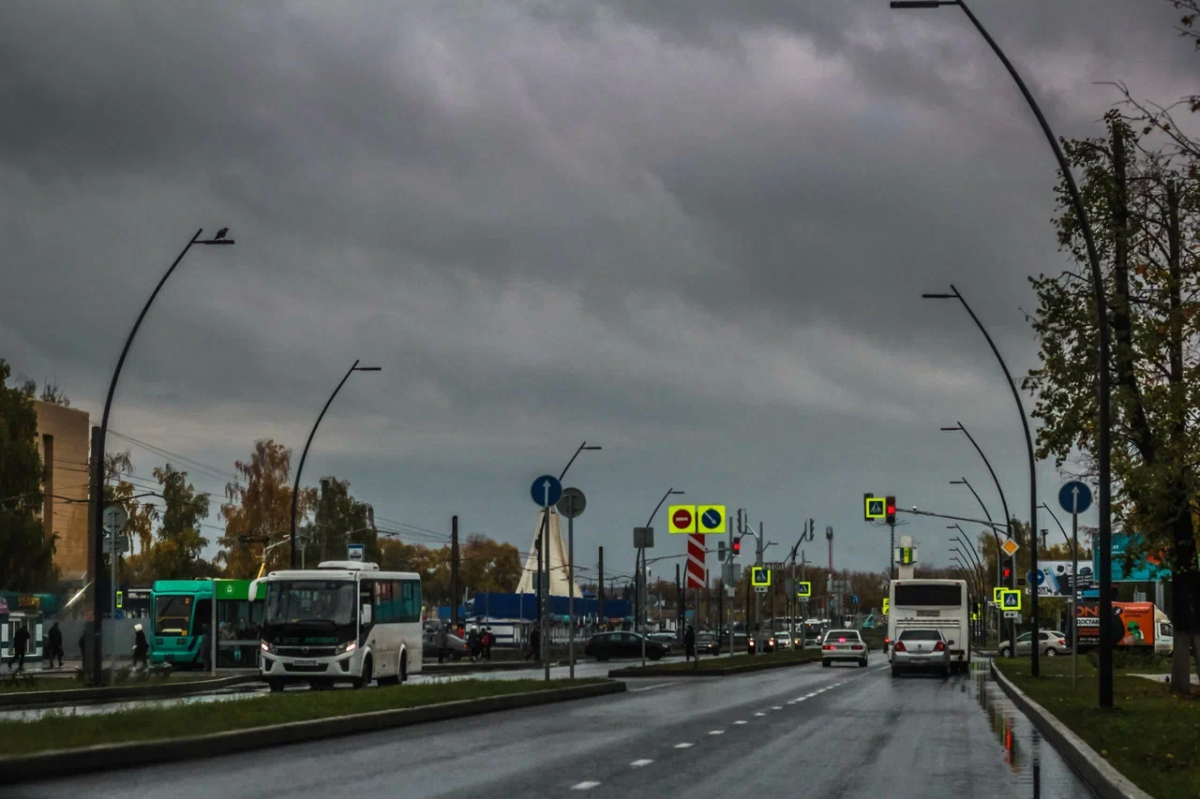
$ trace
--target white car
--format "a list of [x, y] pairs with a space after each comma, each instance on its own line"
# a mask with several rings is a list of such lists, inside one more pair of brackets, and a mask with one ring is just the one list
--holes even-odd
[[834, 661], [852, 661], [857, 663], [860, 668], [868, 666], [868, 649], [860, 634], [857, 630], [843, 629], [834, 629], [825, 634], [822, 645], [822, 667], [830, 667]]
[[793, 650], [793, 641], [789, 632], [780, 632], [775, 634], [776, 644], [777, 651]]
[[940, 631], [935, 629], [904, 629], [892, 647], [891, 660], [891, 673], [895, 678], [905, 671], [933, 670], [938, 672], [944, 677], [949, 676], [951, 668], [950, 655], [946, 640]]

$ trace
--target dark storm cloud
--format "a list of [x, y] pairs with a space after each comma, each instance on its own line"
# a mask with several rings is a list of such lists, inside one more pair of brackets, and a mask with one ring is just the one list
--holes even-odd
[[[871, 488], [970, 511], [944, 480], [979, 470], [971, 452], [936, 428], [960, 418], [979, 434], [1019, 507], [1022, 455], [1013, 408], [987, 351], [958, 308], [920, 303], [919, 294], [955, 282], [972, 300], [1018, 372], [1034, 364], [1036, 345], [1018, 308], [1032, 305], [1025, 275], [1061, 268], [1052, 230], [1054, 164], [1010, 79], [958, 11], [897, 15], [882, 2], [508, 2], [341, 5], [225, 2], [200, 6], [10, 3], [0, 35], [0, 214], [6, 245], [0, 339], [17, 372], [56, 377], [78, 404], [96, 414], [116, 351], [153, 282], [196, 227], [232, 226], [237, 247], [194, 251], [161, 296], [127, 365], [114, 413], [115, 429], [229, 469], [258, 436], [300, 443], [322, 402], [355, 357], [386, 368], [350, 381], [315, 440], [309, 475], [340, 474], [385, 515], [437, 527], [453, 511], [525, 547], [530, 530], [526, 479], [559, 464], [584, 437], [606, 448], [575, 467], [590, 496], [588, 548], [608, 542], [622, 559], [628, 535], [669, 484], [745, 507], [787, 532], [809, 515], [846, 531], [846, 566], [881, 566], [873, 534], [857, 521], [858, 495]], [[1088, 0], [1056, 3], [978, 1], [973, 5], [1016, 61], [1062, 135], [1094, 135], [1115, 94], [1094, 81], [1124, 79], [1141, 95], [1167, 101], [1190, 89], [1195, 55], [1172, 35], [1170, 4]], [[940, 527], [927, 527], [925, 552], [939, 557]], [[1047, 463], [1040, 476], [1048, 491], [1058, 478]], [[156, 461], [139, 452], [141, 473]]]

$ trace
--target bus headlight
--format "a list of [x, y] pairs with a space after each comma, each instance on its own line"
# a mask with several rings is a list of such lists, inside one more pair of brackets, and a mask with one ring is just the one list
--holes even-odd
[[351, 641], [349, 642], [345, 642], [338, 645], [336, 650], [338, 654], [345, 654], [354, 651], [357, 646], [355, 641]]
[[261, 643], [261, 647], [263, 651], [274, 654], [276, 650], [274, 645], [264, 639]]

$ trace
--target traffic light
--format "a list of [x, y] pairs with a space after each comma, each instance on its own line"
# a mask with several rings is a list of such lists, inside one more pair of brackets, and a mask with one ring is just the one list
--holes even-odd
[[740, 555], [741, 545], [740, 541], [740, 537], [733, 539], [732, 544], [732, 553], [734, 557]]
[[1007, 581], [1011, 580], [1012, 572], [1012, 568], [1007, 566], [1003, 568], [1003, 580]]
[[720, 562], [724, 562], [726, 559], [726, 545], [723, 540], [718, 542], [718, 558]]
[[896, 521], [896, 500], [894, 496], [887, 496], [885, 509], [886, 513], [886, 518], [885, 520], [888, 525], [894, 525]]

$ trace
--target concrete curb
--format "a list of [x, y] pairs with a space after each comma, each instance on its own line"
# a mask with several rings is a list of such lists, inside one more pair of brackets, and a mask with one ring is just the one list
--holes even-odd
[[24, 709], [106, 701], [164, 698], [192, 695], [248, 683], [261, 682], [261, 678], [257, 674], [233, 676], [213, 679], [171, 683], [170, 681], [122, 686], [53, 690], [19, 691], [0, 694], [0, 709]]
[[1154, 799], [1151, 795], [1139, 788], [1110, 764], [1084, 741], [1044, 708], [1024, 693], [995, 667], [993, 662], [989, 667], [993, 676], [1005, 694], [1027, 715], [1042, 734], [1083, 778], [1101, 799]]
[[[467, 664], [422, 664], [422, 673], [433, 674], [449, 674], [472, 673], [499, 671], [539, 670], [543, 668], [542, 664], [523, 661], [503, 661], [499, 662]], [[554, 662], [551, 666], [565, 665], [566, 661], [561, 662]]]
[[174, 739], [96, 745], [89, 747], [41, 752], [29, 755], [0, 757], [0, 773], [5, 774], [9, 784], [49, 779], [97, 771], [174, 762], [310, 741], [330, 737], [363, 733], [507, 710], [622, 693], [628, 689], [623, 682], [606, 682], [598, 684], [450, 702], [411, 708], [393, 709]]
[[775, 669], [801, 666], [820, 662], [820, 658], [808, 660], [780, 661], [764, 663], [743, 664], [723, 669], [686, 669], [676, 670], [653, 666], [639, 667], [632, 667], [610, 670], [608, 674], [609, 678], [652, 677], [722, 677]]

